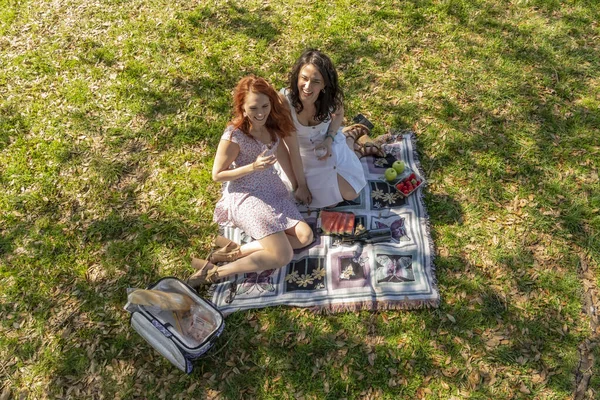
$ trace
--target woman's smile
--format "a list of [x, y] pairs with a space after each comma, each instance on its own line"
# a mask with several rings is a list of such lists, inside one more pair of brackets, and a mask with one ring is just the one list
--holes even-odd
[[298, 79], [298, 87], [301, 98], [310, 102], [314, 102], [317, 100], [320, 93], [325, 87], [324, 78], [315, 66], [311, 64], [306, 64], [300, 71]]

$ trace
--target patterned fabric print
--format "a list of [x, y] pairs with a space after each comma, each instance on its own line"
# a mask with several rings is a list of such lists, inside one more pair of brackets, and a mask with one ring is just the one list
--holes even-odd
[[385, 169], [390, 168], [396, 159], [401, 159], [401, 157], [397, 158], [397, 153], [395, 156], [396, 149], [392, 147], [388, 147], [389, 153], [387, 153], [385, 157], [378, 157], [371, 159], [368, 164], [369, 172], [375, 174], [383, 175]]
[[[215, 207], [214, 221], [221, 225], [233, 225], [238, 227], [255, 239], [260, 239], [264, 237], [293, 227], [302, 219], [301, 215], [285, 186], [273, 166], [264, 170], [254, 172], [241, 178], [227, 183], [224, 188], [222, 196]], [[236, 168], [250, 164], [265, 150], [275, 153], [279, 144], [279, 139], [269, 145], [265, 145], [238, 130], [233, 131], [229, 128], [222, 136], [221, 140], [228, 140], [239, 145], [239, 154], [232, 167]]]
[[[382, 158], [364, 157], [361, 162], [369, 186], [361, 192], [360, 201], [337, 204], [332, 210], [353, 212], [356, 217], [355, 227], [361, 225], [370, 230], [390, 228], [391, 236], [387, 241], [373, 243], [352, 241], [342, 241], [337, 237], [317, 235], [314, 243], [306, 248], [295, 250], [292, 262], [271, 275], [274, 292], [261, 291], [266, 287], [263, 278], [258, 277], [245, 284], [249, 287], [244, 295], [236, 295], [231, 302], [232, 293], [238, 292], [237, 286], [231, 291], [231, 280], [213, 286], [213, 301], [225, 315], [240, 310], [278, 305], [284, 305], [326, 310], [332, 312], [359, 310], [408, 309], [426, 307], [436, 307], [439, 303], [439, 293], [435, 284], [432, 243], [428, 228], [428, 217], [422, 197], [423, 184], [406, 198], [381, 179], [383, 172], [396, 159], [403, 160], [407, 168], [420, 175], [414, 137], [407, 134], [399, 137], [397, 141], [384, 147], [388, 155]], [[306, 210], [303, 214], [315, 231], [317, 213], [313, 210]]]
[[245, 278], [238, 286], [236, 292], [238, 295], [243, 294], [251, 294], [255, 290], [260, 293], [267, 292], [271, 292], [275, 290], [274, 286], [272, 282], [272, 275], [275, 269], [269, 269], [271, 270], [266, 270], [259, 273], [251, 273], [245, 274]]
[[355, 252], [352, 258], [341, 258], [340, 269], [340, 273], [339, 280], [350, 280], [365, 279], [364, 270], [368, 261], [368, 257], [363, 257], [359, 252]]
[[352, 244], [354, 247], [350, 249], [340, 246], [339, 251], [336, 256], [332, 258], [330, 267], [332, 271], [331, 282], [331, 289], [335, 291], [352, 290], [355, 288], [366, 288], [371, 286], [370, 281], [370, 257], [368, 249], [369, 246], [364, 246], [360, 244]]
[[388, 225], [379, 221], [374, 221], [375, 227], [378, 228], [390, 228], [392, 235], [392, 239], [397, 243], [404, 241], [411, 241], [407, 234], [407, 231], [405, 225], [405, 218], [399, 217], [392, 222], [391, 225]]
[[406, 202], [405, 198], [393, 187], [384, 182], [378, 181], [368, 181], [371, 188], [371, 195], [372, 209], [382, 209], [403, 206]]
[[326, 272], [323, 265], [323, 258], [309, 258], [293, 262], [288, 265], [288, 272], [285, 278], [287, 291], [306, 290], [319, 290], [325, 288], [325, 282]]
[[239, 281], [231, 285], [229, 291], [228, 302], [231, 303], [236, 296], [247, 295], [259, 296], [266, 293], [275, 291], [275, 287], [273, 283], [273, 278], [274, 268], [257, 273], [252, 273], [244, 274], [244, 277]]
[[378, 283], [385, 282], [402, 282], [413, 281], [415, 280], [412, 268], [412, 256], [398, 256], [394, 255], [378, 254], [376, 258], [376, 278]]

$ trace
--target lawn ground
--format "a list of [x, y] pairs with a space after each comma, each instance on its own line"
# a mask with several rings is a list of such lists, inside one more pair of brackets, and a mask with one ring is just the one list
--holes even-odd
[[[600, 189], [597, 176], [600, 162], [600, 4], [591, 0], [405, 0], [327, 1], [0, 0], [0, 399], [86, 398], [367, 399], [555, 399], [600, 397], [600, 352], [597, 308], [600, 279]], [[285, 86], [289, 67], [307, 46], [327, 51], [337, 66], [346, 97], [346, 116], [364, 113], [375, 125], [374, 136], [395, 129], [411, 129], [417, 134], [419, 153], [429, 183], [425, 199], [431, 219], [441, 303], [438, 309], [317, 315], [302, 309], [276, 308], [236, 313], [227, 318], [227, 328], [207, 358], [198, 362], [191, 376], [181, 374], [132, 331], [124, 307], [127, 287], [143, 287], [163, 276], [189, 276], [191, 256], [206, 255], [217, 228], [210, 222], [219, 191], [210, 174], [215, 147], [230, 116], [231, 92], [239, 78], [251, 72], [265, 77], [278, 88]]]

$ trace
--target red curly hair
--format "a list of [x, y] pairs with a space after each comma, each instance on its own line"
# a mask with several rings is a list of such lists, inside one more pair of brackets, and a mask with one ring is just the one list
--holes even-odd
[[230, 123], [235, 129], [239, 129], [247, 135], [250, 135], [251, 124], [248, 118], [244, 117], [243, 112], [243, 108], [248, 92], [264, 94], [269, 98], [271, 106], [271, 110], [265, 125], [273, 140], [275, 140], [275, 135], [281, 138], [289, 136], [295, 129], [287, 102], [284, 102], [271, 85], [264, 79], [253, 75], [249, 75], [241, 79], [237, 85], [233, 96], [234, 110], [234, 118]]

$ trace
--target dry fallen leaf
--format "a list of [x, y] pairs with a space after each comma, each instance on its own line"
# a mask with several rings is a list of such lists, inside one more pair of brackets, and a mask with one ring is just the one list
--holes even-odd
[[371, 366], [374, 366], [374, 362], [376, 358], [376, 354], [374, 353], [370, 353], [368, 356], [368, 361]]

